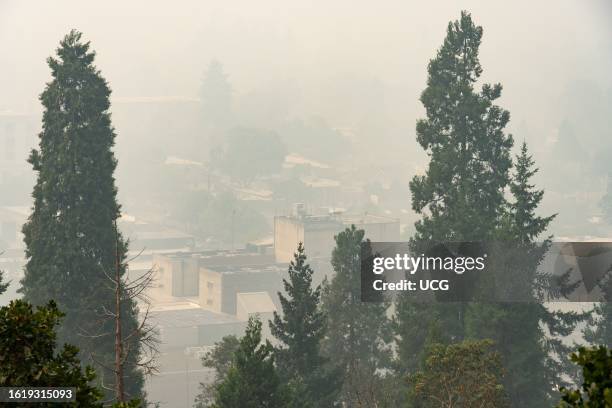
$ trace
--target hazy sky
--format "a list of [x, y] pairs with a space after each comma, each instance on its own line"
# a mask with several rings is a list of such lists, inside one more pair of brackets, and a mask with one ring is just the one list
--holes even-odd
[[[97, 64], [113, 88], [115, 101], [138, 96], [196, 96], [204, 69], [213, 58], [222, 61], [236, 96], [260, 94], [278, 98], [277, 104], [297, 116], [322, 115], [335, 126], [378, 115], [392, 133], [413, 132], [415, 121], [422, 113], [418, 97], [425, 85], [427, 63], [443, 40], [448, 21], [457, 18], [462, 9], [468, 10], [485, 31], [481, 52], [485, 80], [502, 83], [505, 87], [501, 104], [512, 112], [511, 130], [520, 129], [520, 124], [527, 122], [530, 133], [543, 140], [553, 135], [563, 113], [563, 98], [569, 85], [576, 81], [589, 81], [604, 90], [611, 89], [612, 53], [612, 12], [606, 0], [496, 1], [487, 0], [426, 2], [353, 0], [327, 1], [320, 0], [202, 1], [48, 1], [0, 0], [0, 110], [36, 113], [41, 109], [37, 99], [50, 75], [45, 60], [56, 48], [60, 39], [72, 28], [82, 30], [98, 54]], [[243, 97], [246, 110], [250, 99]], [[257, 106], [260, 99], [255, 99], [250, 105]]]
[[[500, 104], [512, 113], [509, 129], [519, 141], [526, 137], [537, 157], [546, 155], [562, 121], [585, 109], [588, 128], [589, 108], [604, 99], [595, 94], [612, 95], [612, 4], [609, 0], [525, 0], [503, 1], [481, 0], [419, 2], [402, 0], [272, 0], [248, 1], [216, 0], [164, 1], [0, 0], [0, 109], [33, 114], [36, 121], [41, 109], [38, 97], [50, 75], [45, 59], [54, 52], [60, 40], [72, 27], [82, 31], [98, 54], [96, 63], [112, 87], [118, 152], [124, 164], [140, 156], [121, 155], [134, 137], [134, 129], [149, 132], [121, 103], [134, 97], [157, 96], [197, 97], [203, 73], [213, 58], [223, 63], [243, 118], [258, 117], [262, 124], [274, 128], [267, 120], [321, 116], [332, 126], [357, 129], [364, 157], [356, 159], [418, 167], [426, 160], [414, 137], [415, 121], [424, 114], [418, 98], [425, 85], [427, 64], [443, 41], [448, 22], [458, 18], [462, 9], [471, 12], [475, 22], [485, 29], [480, 55], [486, 81], [503, 83], [504, 91]], [[171, 115], [163, 131], [181, 135], [180, 118]], [[554, 165], [544, 164], [540, 176], [556, 177]], [[584, 98], [567, 98], [571, 92]], [[582, 104], [585, 98], [592, 98], [591, 104]]]
[[116, 96], [165, 95], [195, 96], [203, 69], [212, 58], [217, 58], [224, 64], [236, 90], [245, 91], [273, 78], [288, 77], [309, 86], [326, 77], [347, 73], [377, 77], [390, 84], [408, 84], [422, 89], [427, 62], [441, 42], [447, 22], [457, 17], [462, 8], [471, 11], [476, 22], [484, 26], [485, 35], [481, 53], [486, 77], [504, 83], [508, 93], [524, 96], [538, 92], [554, 93], [555, 85], [575, 76], [587, 78], [607, 75], [612, 52], [602, 52], [610, 43], [610, 19], [604, 18], [603, 2], [595, 0], [515, 1], [511, 3], [491, 0], [418, 2], [396, 1], [312, 1], [265, 0], [256, 2], [216, 1], [102, 1], [98, 2], [1, 0], [0, 5], [0, 38], [2, 74], [0, 80], [0, 107], [30, 110], [48, 75], [45, 58], [54, 50], [62, 36], [72, 28], [82, 30], [98, 52], [98, 65], [112, 85]]

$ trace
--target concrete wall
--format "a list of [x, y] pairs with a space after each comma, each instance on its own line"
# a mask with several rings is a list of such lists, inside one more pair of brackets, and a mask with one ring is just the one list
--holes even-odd
[[213, 270], [204, 267], [200, 268], [199, 289], [199, 303], [202, 308], [213, 311], [218, 313], [222, 311], [222, 274]]
[[310, 258], [330, 258], [334, 247], [335, 247], [335, 241], [334, 236], [338, 234], [343, 228], [341, 224], [335, 225], [331, 224], [324, 227], [314, 228], [307, 225], [305, 235], [304, 244], [306, 255]]
[[400, 228], [399, 221], [392, 221], [390, 222], [356, 224], [356, 229], [363, 229], [365, 232], [365, 238], [369, 239], [373, 242], [400, 242]]
[[276, 271], [262, 271], [258, 272], [244, 272], [224, 274], [222, 280], [222, 289], [221, 312], [236, 315], [236, 295], [240, 292], [256, 292], [263, 291], [268, 292], [278, 309], [277, 292], [282, 289], [282, 277], [280, 273]]
[[300, 220], [290, 217], [279, 216], [274, 218], [274, 252], [276, 262], [287, 263], [293, 259], [293, 255], [299, 242], [304, 242], [304, 225]]

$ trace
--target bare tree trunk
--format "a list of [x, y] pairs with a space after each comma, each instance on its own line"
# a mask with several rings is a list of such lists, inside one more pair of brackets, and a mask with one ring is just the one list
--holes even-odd
[[[123, 250], [120, 246], [120, 235], [115, 220], [115, 258], [114, 273], [106, 270], [101, 270], [112, 284], [106, 287], [114, 293], [115, 301], [111, 311], [102, 305], [103, 313], [99, 327], [105, 327], [108, 320], [113, 319], [115, 328], [114, 333], [112, 329], [105, 332], [95, 333], [86, 333], [85, 336], [95, 338], [114, 336], [114, 362], [99, 360], [92, 352], [91, 357], [95, 363], [114, 374], [114, 382], [113, 387], [102, 384], [103, 388], [113, 392], [115, 401], [121, 403], [134, 397], [125, 392], [125, 364], [134, 364], [142, 370], [145, 375], [151, 375], [157, 372], [157, 356], [159, 352], [157, 347], [159, 343], [155, 326], [151, 326], [148, 321], [150, 304], [145, 291], [153, 285], [155, 269], [150, 269], [141, 276], [131, 281], [127, 275], [123, 276], [128, 264], [131, 260], [125, 261]], [[142, 301], [146, 305], [146, 309], [139, 325], [126, 335], [122, 331], [122, 303], [130, 305], [138, 300]], [[128, 360], [131, 355], [134, 360]]]
[[124, 402], [125, 396], [124, 398], [123, 353], [123, 343], [121, 325], [121, 285], [122, 281], [121, 276], [121, 262], [118, 245], [118, 236], [116, 222], [115, 220], [116, 249], [115, 264], [115, 346], [115, 386], [116, 398], [118, 402]]

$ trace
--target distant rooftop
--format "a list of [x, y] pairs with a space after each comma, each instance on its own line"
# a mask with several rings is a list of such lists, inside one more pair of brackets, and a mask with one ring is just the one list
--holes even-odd
[[241, 257], [241, 258], [248, 257], [258, 258], [262, 256], [261, 254], [256, 252], [245, 249], [235, 249], [231, 250], [221, 249], [209, 249], [211, 250], [189, 251], [169, 251], [163, 255], [169, 258], [181, 258], [190, 257], [202, 259], [202, 260], [211, 259], [222, 257], [227, 259]]
[[360, 214], [347, 214], [339, 210], [325, 215], [295, 215], [281, 216], [278, 218], [286, 218], [296, 220], [298, 220], [311, 227], [321, 226], [340, 223], [346, 225], [382, 224], [399, 222], [398, 219], [386, 216], [366, 213]]
[[244, 292], [240, 293], [237, 293], [237, 303], [239, 308], [240, 308], [248, 314], [259, 313], [271, 313], [276, 311], [276, 308], [272, 300], [267, 292]]
[[353, 224], [357, 225], [366, 224], [373, 224], [392, 223], [399, 222], [399, 220], [395, 218], [379, 215], [369, 214], [343, 214], [341, 217], [343, 223], [347, 225]]
[[286, 272], [288, 265], [283, 263], [273, 263], [275, 264], [251, 265], [219, 265], [207, 267], [205, 268], [212, 271], [221, 273], [225, 274], [248, 273], [267, 273], [271, 272], [282, 273]]
[[162, 327], [167, 328], [195, 327], [197, 326], [219, 324], [236, 323], [240, 321], [233, 316], [228, 314], [214, 312], [200, 308], [199, 306], [191, 307], [171, 307], [170, 305], [165, 308], [157, 308], [150, 312], [149, 316], [154, 323]]

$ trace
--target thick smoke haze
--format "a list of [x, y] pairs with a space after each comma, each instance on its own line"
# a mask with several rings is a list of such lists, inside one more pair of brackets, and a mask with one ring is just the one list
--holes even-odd
[[[605, 116], [610, 107], [612, 55], [612, 46], [610, 6], [604, 1], [573, 1], [537, 2], [522, 0], [508, 4], [486, 1], [437, 2], [433, 4], [398, 1], [375, 2], [367, 1], [306, 2], [269, 0], [253, 3], [228, 1], [132, 2], [109, 1], [97, 3], [73, 1], [41, 2], [4, 0], [0, 4], [0, 67], [0, 111], [24, 113], [38, 119], [41, 109], [38, 97], [50, 75], [45, 59], [54, 52], [60, 39], [73, 27], [83, 32], [97, 53], [97, 65], [113, 89], [114, 124], [118, 135], [116, 149], [120, 161], [119, 186], [122, 196], [132, 183], [128, 169], [144, 139], [134, 136], [148, 127], [147, 119], [130, 114], [129, 104], [146, 98], [174, 98], [197, 101], [204, 72], [213, 59], [220, 62], [232, 88], [234, 109], [240, 112], [243, 125], [279, 130], [284, 121], [315, 117], [335, 128], [350, 129], [353, 143], [351, 163], [364, 163], [406, 172], [403, 182], [422, 169], [426, 159], [414, 138], [414, 122], [424, 114], [418, 98], [425, 85], [427, 63], [443, 40], [446, 24], [465, 8], [485, 30], [481, 53], [484, 81], [503, 83], [502, 105], [512, 113], [509, 129], [518, 141], [527, 140], [540, 163], [543, 187], [556, 176], [549, 155], [565, 120], [574, 121], [574, 132], [581, 134], [579, 109], [588, 109], [589, 101]], [[171, 133], [176, 140], [194, 130], [178, 116], [161, 131]], [[605, 135], [594, 135], [582, 149], [593, 153]], [[551, 195], [546, 196], [545, 207], [550, 205]]]
[[[0, 5], [0, 34], [2, 74], [0, 82], [2, 108], [31, 111], [39, 109], [37, 97], [49, 75], [45, 60], [57, 46], [59, 40], [72, 28], [82, 30], [98, 53], [97, 64], [112, 86], [115, 99], [139, 96], [197, 96], [202, 74], [211, 59], [221, 60], [237, 93], [255, 92], [273, 83], [289, 86], [286, 92], [292, 93], [287, 109], [316, 114], [337, 113], [351, 121], [350, 106], [357, 103], [348, 89], [350, 85], [380, 87], [379, 95], [387, 111], [411, 124], [418, 113], [418, 96], [424, 85], [427, 63], [443, 40], [445, 24], [465, 8], [486, 29], [481, 54], [485, 80], [498, 81], [505, 85], [504, 104], [513, 114], [515, 124], [538, 112], [542, 128], [555, 127], [559, 109], [551, 101], [558, 101], [569, 81], [588, 79], [604, 89], [610, 85], [609, 73], [611, 54], [601, 51], [610, 46], [609, 20], [601, 17], [606, 11], [604, 2], [586, 1], [531, 2], [521, 0], [505, 6], [486, 1], [440, 2], [432, 4], [391, 1], [376, 3], [367, 1], [307, 2], [261, 1], [256, 5], [243, 2], [185, 1], [175, 2], [119, 2], [87, 3], [75, 1], [40, 2], [4, 0]], [[349, 84], [338, 84], [339, 77]]]
[[[562, 362], [576, 342], [596, 343], [611, 332], [612, 307], [597, 308], [598, 321], [556, 311], [587, 312], [592, 303], [545, 303], [542, 286], [563, 277], [534, 273], [542, 258], [532, 245], [541, 240], [564, 241], [555, 264], [581, 274], [581, 265], [608, 262], [608, 252], [583, 252], [564, 242], [612, 241], [612, 4], [611, 0], [419, 1], [393, 0], [188, 0], [166, 1], [0, 0], [0, 307], [18, 298], [58, 297], [71, 327], [90, 326], [99, 311], [131, 324], [151, 318], [160, 340], [159, 375], [129, 380], [161, 407], [200, 407], [220, 396], [217, 388], [236, 359], [232, 357], [251, 317], [263, 315], [263, 336], [279, 344], [289, 339], [307, 340], [275, 351], [282, 359], [301, 349], [318, 354], [296, 360], [312, 381], [298, 371], [281, 379], [299, 391], [317, 385], [308, 397], [336, 402], [311, 406], [362, 406], [356, 389], [381, 400], [366, 406], [398, 406], [411, 389], [431, 393], [452, 387], [438, 385], [440, 369], [428, 380], [410, 385], [405, 375], [432, 361], [425, 353], [443, 351], [434, 344], [492, 337], [502, 350], [513, 407], [553, 406], [525, 401], [559, 400], [550, 391], [575, 373]], [[363, 305], [357, 292], [359, 271], [371, 259], [360, 242], [412, 242], [410, 250], [434, 239], [464, 241], [499, 237], [519, 241], [530, 256], [513, 257], [506, 246], [500, 261], [489, 265], [502, 271], [496, 286], [469, 279], [464, 287], [489, 303], [423, 309], [399, 302]], [[54, 56], [63, 38], [62, 55], [80, 55], [80, 38], [78, 31], [96, 54], [94, 63], [112, 90], [110, 98], [113, 131], [107, 122], [108, 95], [86, 57], [64, 59], [52, 76], [47, 59]], [[121, 275], [125, 265], [126, 292], [147, 295], [119, 314], [107, 312], [106, 301], [121, 305]], [[120, 323], [115, 326], [112, 342], [99, 344], [104, 353], [114, 346], [115, 378], [120, 379], [119, 361], [132, 362], [122, 351]], [[502, 394], [496, 376], [480, 372], [484, 364], [456, 360], [461, 367], [478, 367], [475, 384]], [[493, 305], [491, 294], [499, 288], [524, 295], [525, 305]], [[490, 360], [488, 342], [477, 347], [462, 341], [460, 353]], [[114, 278], [112, 292], [104, 293], [97, 268], [107, 265]], [[44, 110], [39, 99], [46, 83], [43, 148], [29, 156], [38, 143]], [[291, 319], [288, 324], [267, 325], [277, 312]], [[473, 91], [465, 79], [479, 76], [478, 61], [484, 70]], [[280, 300], [283, 290], [297, 300], [297, 307]], [[343, 364], [341, 381], [327, 380]], [[460, 373], [462, 392], [481, 398], [482, 394], [464, 387]], [[498, 100], [497, 87], [480, 87], [490, 83], [504, 86]], [[457, 245], [456, 255], [474, 246]], [[286, 276], [297, 279], [289, 291]], [[309, 288], [324, 281], [322, 292]], [[461, 18], [461, 28], [446, 29]], [[66, 328], [66, 338], [79, 334]], [[125, 254], [119, 236], [127, 240]]]

